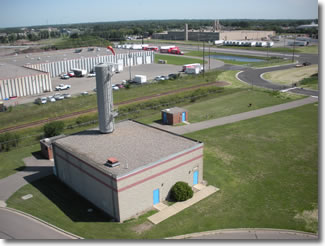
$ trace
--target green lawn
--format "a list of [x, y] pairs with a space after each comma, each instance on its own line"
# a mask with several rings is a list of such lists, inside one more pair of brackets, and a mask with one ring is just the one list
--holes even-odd
[[[220, 48], [236, 49], [243, 50], [252, 50], [268, 52], [273, 53], [271, 52], [286, 53], [292, 53], [293, 51], [293, 47], [274, 47], [270, 48], [264, 47], [248, 47], [230, 46], [217, 46]], [[310, 46], [298, 47], [296, 45], [295, 50], [295, 52], [300, 53], [306, 53], [317, 54], [318, 52], [318, 45], [314, 45]]]
[[[231, 60], [220, 59], [216, 59], [224, 62], [224, 63], [236, 65], [244, 65], [252, 67], [266, 67], [280, 65], [284, 65], [292, 63], [292, 61], [290, 60], [273, 57], [263, 57], [255, 56], [237, 55], [237, 54], [233, 56], [245, 57], [261, 59], [264, 61], [258, 62], [247, 62]], [[190, 51], [186, 53], [186, 55], [191, 56], [203, 57], [203, 55], [202, 51]], [[224, 55], [231, 56], [231, 54], [214, 52], [211, 52], [210, 55]], [[207, 58], [209, 56], [208, 52], [206, 52], [205, 54]]]
[[[261, 108], [275, 105], [284, 103], [301, 98], [303, 97], [284, 93], [283, 94], [270, 92], [261, 90], [249, 90], [245, 89], [237, 90], [233, 89], [223, 93], [214, 95], [214, 98], [200, 102], [188, 104], [181, 107], [187, 109], [189, 113], [189, 117], [188, 122], [193, 123], [213, 119], [231, 115], [249, 111], [254, 110]], [[138, 118], [137, 120], [144, 123], [149, 124], [161, 120], [161, 114], [158, 110], [157, 112], [144, 117]], [[248, 107], [251, 102], [252, 106]]]
[[167, 55], [155, 54], [155, 63], [158, 63], [159, 60], [166, 60], [167, 62], [167, 64], [180, 65], [195, 63], [202, 63], [203, 65], [203, 60], [201, 59], [189, 58], [181, 56]]
[[[33, 103], [23, 104], [13, 107], [12, 111], [0, 112], [0, 129], [21, 124], [54, 117], [67, 114], [73, 112], [78, 112], [78, 111], [97, 107], [97, 103], [96, 94], [89, 94], [91, 95], [74, 97], [68, 100], [60, 101], [52, 104], [38, 105]], [[141, 86], [131, 86], [131, 89], [123, 89], [125, 90], [114, 91], [114, 102], [116, 103], [136, 98], [157, 94], [182, 88], [186, 88], [204, 83], [216, 81], [216, 77], [222, 72], [217, 72], [206, 72], [203, 79], [203, 75], [191, 76], [184, 76], [176, 80], [172, 80], [149, 84]]]
[[32, 152], [39, 151], [40, 147], [40, 145], [39, 144], [35, 144], [33, 145], [24, 147], [17, 149], [15, 149], [9, 152], [0, 153], [0, 179], [4, 178], [12, 174], [13, 174], [24, 167], [25, 167], [24, 163], [23, 163], [22, 159], [31, 155]]
[[281, 84], [290, 85], [294, 83], [298, 83], [300, 81], [313, 75], [318, 73], [318, 66], [319, 65], [315, 64], [313, 65], [296, 68], [293, 68], [282, 70], [265, 73], [263, 76], [266, 79], [275, 83]]
[[304, 80], [299, 81], [300, 87], [306, 88], [307, 89], [318, 90], [319, 88], [318, 72], [317, 74], [313, 74], [311, 77], [303, 79]]
[[[127, 238], [150, 239], [161, 238], [201, 231], [229, 228], [279, 228], [317, 232], [318, 198], [318, 106], [312, 104], [298, 108], [192, 133], [187, 136], [204, 142], [204, 178], [210, 184], [220, 188], [220, 191], [187, 209], [139, 234], [135, 232], [145, 223], [145, 218], [153, 212], [147, 214], [141, 218], [124, 223], [117, 223], [111, 222], [97, 210], [90, 214], [86, 211], [91, 205], [51, 176], [25, 186], [16, 192], [7, 202], [9, 206], [24, 211], [71, 232], [86, 238]], [[33, 198], [24, 201], [20, 197], [27, 194], [33, 194]]]

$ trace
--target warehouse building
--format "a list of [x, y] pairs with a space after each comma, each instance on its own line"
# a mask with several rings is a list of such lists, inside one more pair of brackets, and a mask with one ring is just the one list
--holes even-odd
[[247, 30], [221, 30], [219, 22], [215, 21], [213, 24], [213, 30], [189, 30], [187, 24], [185, 24], [184, 30], [167, 31], [160, 33], [155, 33], [152, 35], [152, 39], [178, 40], [204, 41], [228, 40], [266, 40], [270, 39], [270, 37], [275, 35], [275, 31], [269, 31]]
[[6, 63], [0, 65], [0, 75], [1, 73], [0, 82], [0, 100], [7, 100], [11, 98], [18, 97], [40, 94], [46, 92], [52, 91], [51, 77], [50, 77], [49, 73], [32, 69], [21, 67]]
[[162, 122], [165, 124], [173, 125], [178, 124], [183, 122], [188, 121], [188, 111], [185, 109], [177, 107], [173, 107], [175, 108], [165, 109], [161, 111], [162, 115]]
[[118, 221], [123, 221], [139, 214], [168, 198], [171, 187], [178, 181], [183, 181], [192, 186], [202, 182], [203, 176], [203, 143], [150, 126], [128, 120], [114, 124], [115, 113], [113, 108], [111, 78], [114, 65], [101, 64], [96, 66], [96, 80], [99, 120], [99, 129], [92, 129], [80, 132], [64, 138], [57, 140], [52, 144], [55, 164], [55, 172], [58, 178], [96, 206]]
[[86, 50], [80, 53], [76, 53], [74, 49], [25, 54], [17, 54], [13, 56], [0, 57], [0, 73], [2, 77], [0, 80], [0, 100], [6, 100], [13, 97], [19, 97], [32, 95], [36, 95], [52, 91], [51, 77], [56, 77], [63, 73], [66, 73], [73, 68], [84, 69], [89, 72], [94, 68], [96, 64], [105, 62], [112, 63], [123, 64], [124, 67], [133, 66], [144, 64], [149, 64], [154, 63], [154, 51], [142, 51], [130, 52], [120, 51], [115, 56], [113, 55], [105, 49], [96, 48], [91, 51]]

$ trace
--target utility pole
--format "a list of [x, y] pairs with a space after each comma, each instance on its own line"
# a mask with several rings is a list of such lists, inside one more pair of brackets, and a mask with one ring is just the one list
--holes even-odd
[[296, 39], [296, 35], [295, 35], [293, 47], [293, 53], [292, 58], [292, 62], [294, 62], [295, 48]]
[[203, 40], [203, 77], [205, 77], [205, 44]]
[[209, 45], [209, 71], [211, 69], [210, 62], [211, 61], [210, 54], [210, 49], [211, 45]]

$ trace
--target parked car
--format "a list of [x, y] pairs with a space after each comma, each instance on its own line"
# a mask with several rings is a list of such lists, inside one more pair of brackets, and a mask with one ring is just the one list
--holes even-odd
[[35, 103], [40, 104], [46, 104], [47, 102], [47, 98], [45, 97], [40, 97], [42, 98], [37, 98], [35, 101]]
[[70, 77], [75, 77], [76, 76], [74, 72], [72, 71], [70, 71], [66, 74]]
[[175, 79], [179, 76], [176, 74], [169, 74], [168, 77], [170, 79]]
[[80, 94], [82, 95], [86, 95], [90, 94], [86, 91], [85, 91]]
[[67, 93], [61, 95], [66, 99], [69, 98], [71, 98], [71, 95]]
[[57, 93], [53, 96], [55, 99], [56, 100], [63, 100], [64, 98], [64, 96], [58, 93]]
[[89, 72], [88, 77], [96, 77], [96, 73], [90, 73]]
[[119, 90], [119, 87], [117, 86], [113, 86], [112, 89], [115, 90]]
[[170, 78], [167, 76], [161, 76], [161, 78], [165, 79], [163, 80], [168, 80]]
[[161, 81], [165, 80], [164, 76], [157, 76], [153, 79], [156, 81]]
[[125, 88], [124, 85], [120, 84], [117, 85], [120, 89]]
[[71, 88], [71, 85], [60, 84], [59, 86], [56, 86], [55, 90], [59, 91], [62, 90], [66, 90]]
[[56, 102], [56, 99], [52, 96], [48, 96], [48, 101], [51, 102]]
[[69, 75], [65, 74], [64, 74], [59, 77], [62, 79], [69, 79], [71, 77]]
[[304, 61], [303, 66], [308, 66], [312, 64], [309, 62], [305, 62]]

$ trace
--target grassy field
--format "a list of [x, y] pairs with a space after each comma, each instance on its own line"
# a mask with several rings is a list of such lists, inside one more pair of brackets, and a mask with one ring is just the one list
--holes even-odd
[[167, 62], [167, 64], [177, 65], [181, 65], [195, 63], [199, 63], [203, 64], [203, 60], [201, 59], [189, 58], [181, 56], [164, 55], [156, 54], [155, 55], [155, 63], [158, 63], [159, 60], [166, 60]]
[[[303, 97], [294, 95], [286, 94], [273, 94], [270, 92], [259, 90], [251, 90], [244, 89], [240, 90], [229, 91], [229, 93], [216, 94], [214, 98], [205, 101], [189, 104], [181, 107], [188, 110], [189, 114], [188, 122], [193, 123], [213, 119], [249, 111], [254, 110], [265, 107], [271, 106], [288, 102]], [[143, 123], [150, 124], [161, 120], [161, 112], [157, 112], [147, 116], [136, 119]], [[251, 107], [247, 106], [251, 103], [252, 105]]]
[[38, 144], [37, 144], [29, 146], [13, 150], [9, 152], [5, 152], [0, 154], [0, 179], [4, 178], [10, 175], [15, 173], [19, 169], [25, 167], [24, 163], [23, 163], [22, 159], [31, 155], [32, 152], [39, 151], [40, 147], [40, 145]]
[[[204, 142], [204, 178], [210, 184], [220, 188], [220, 191], [161, 223], [144, 230], [146, 218], [154, 212], [151, 212], [137, 219], [122, 223], [109, 222], [109, 219], [96, 210], [92, 213], [86, 212], [91, 205], [52, 176], [43, 179], [25, 186], [16, 192], [7, 202], [9, 206], [31, 214], [71, 232], [86, 238], [113, 238], [117, 239], [126, 238], [150, 239], [161, 238], [201, 231], [229, 228], [275, 228], [299, 230], [314, 232], [318, 230], [318, 120], [318, 107], [313, 104], [298, 108], [209, 129], [189, 134], [187, 136]], [[22, 200], [21, 195], [32, 194], [33, 198], [26, 200]]]
[[275, 83], [289, 85], [296, 83], [305, 78], [307, 78], [314, 74], [318, 73], [318, 65], [309, 65], [311, 66], [306, 66], [297, 68], [293, 68], [284, 70], [277, 71], [266, 73], [262, 76], [266, 79]]
[[[270, 48], [262, 47], [247, 47], [229, 46], [217, 46], [220, 48], [238, 49], [243, 50], [252, 50], [268, 52], [273, 53], [271, 52], [286, 53], [292, 53], [293, 51], [293, 47], [274, 47]], [[302, 53], [318, 54], [318, 45], [313, 45], [309, 46], [299, 47], [296, 46], [295, 48], [295, 52]]]
[[319, 89], [318, 80], [319, 82], [318, 78], [318, 74], [315, 74], [311, 76], [312, 77], [306, 78], [304, 79], [299, 82], [300, 87], [301, 87], [308, 89], [317, 90]]
[[[224, 62], [224, 63], [236, 65], [244, 65], [252, 67], [265, 67], [279, 65], [283, 65], [292, 63], [291, 60], [287, 60], [273, 57], [265, 57], [253, 56], [237, 55], [237, 54], [233, 56], [245, 57], [261, 59], [264, 61], [256, 62], [247, 62], [231, 60], [221, 59], [216, 59]], [[202, 51], [190, 51], [186, 53], [186, 55], [191, 56], [203, 57], [203, 55]], [[224, 55], [231, 56], [231, 54], [212, 52], [211, 51], [210, 55]], [[208, 53], [206, 51], [206, 57], [208, 57]]]
[[[0, 113], [0, 129], [6, 127], [18, 125], [43, 119], [51, 118], [62, 115], [87, 109], [93, 108], [97, 107], [96, 94], [92, 94], [87, 96], [80, 96], [72, 98], [68, 100], [60, 101], [52, 104], [38, 105], [32, 103], [20, 105], [13, 107], [11, 112], [8, 111]], [[213, 71], [205, 73], [205, 78], [201, 75], [193, 76], [184, 76], [176, 80], [171, 80], [139, 86], [135, 85], [127, 90], [114, 91], [114, 102], [116, 103], [144, 96], [148, 96], [182, 88], [187, 88], [192, 86], [215, 81], [220, 72]]]

